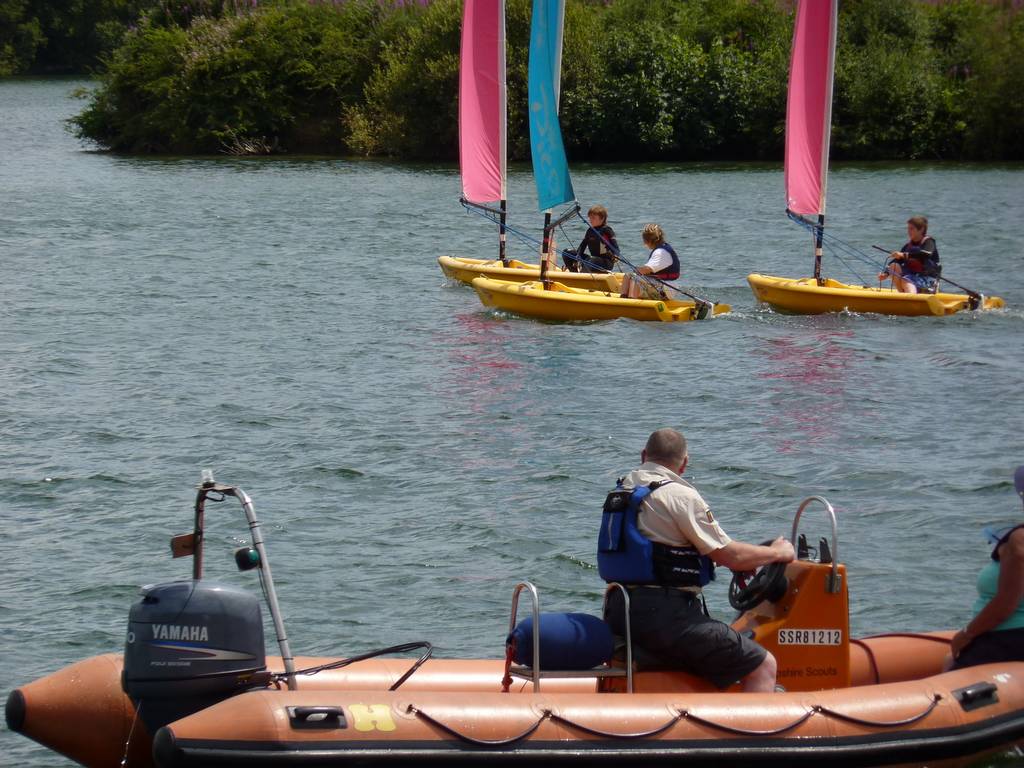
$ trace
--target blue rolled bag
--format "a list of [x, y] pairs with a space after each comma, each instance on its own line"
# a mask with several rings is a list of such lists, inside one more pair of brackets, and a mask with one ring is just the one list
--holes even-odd
[[[615, 646], [610, 626], [599, 617], [583, 613], [541, 613], [539, 617], [539, 650], [542, 669], [555, 670], [585, 670], [607, 663], [612, 657]], [[530, 667], [534, 666], [533, 651], [533, 616], [520, 622], [506, 638], [506, 643], [514, 663]]]

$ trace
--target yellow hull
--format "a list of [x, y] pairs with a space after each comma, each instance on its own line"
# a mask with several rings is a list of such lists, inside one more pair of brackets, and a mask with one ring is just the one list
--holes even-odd
[[[507, 267], [499, 260], [485, 260], [451, 256], [439, 256], [438, 262], [444, 274], [448, 277], [468, 284], [478, 277], [485, 277], [513, 282], [526, 282], [540, 279], [540, 266], [509, 259]], [[617, 292], [621, 289], [622, 273], [576, 273], [557, 268], [553, 272], [549, 272], [551, 278], [571, 287]]]
[[[552, 282], [547, 290], [540, 281], [520, 283], [478, 277], [471, 283], [485, 306], [533, 318], [561, 321], [584, 321], [626, 318], [643, 321], [679, 322], [697, 319], [695, 301], [670, 301], [621, 298], [618, 294], [571, 287], [561, 282]], [[730, 311], [729, 305], [719, 304], [714, 306], [714, 315]]]
[[[823, 285], [818, 285], [813, 278], [791, 278], [751, 274], [747, 278], [756, 299], [781, 311], [799, 314], [815, 314], [845, 311], [906, 316], [945, 316], [970, 308], [971, 297], [965, 294], [938, 293], [934, 294], [911, 294], [901, 293], [891, 288], [849, 285], [832, 279], [826, 279]], [[987, 310], [1004, 307], [1004, 301], [997, 297], [985, 297], [982, 308]]]

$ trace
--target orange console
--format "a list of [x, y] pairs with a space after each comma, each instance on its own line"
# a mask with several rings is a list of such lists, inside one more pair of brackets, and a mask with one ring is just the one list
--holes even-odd
[[784, 596], [776, 602], [764, 601], [742, 615], [732, 626], [740, 632], [752, 632], [755, 640], [774, 655], [778, 663], [777, 681], [787, 690], [820, 690], [848, 687], [851, 680], [850, 665], [849, 606], [845, 566], [799, 560], [788, 565], [785, 570], [787, 586]]

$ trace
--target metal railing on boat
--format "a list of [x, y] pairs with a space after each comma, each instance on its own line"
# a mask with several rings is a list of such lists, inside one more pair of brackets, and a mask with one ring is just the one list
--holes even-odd
[[800, 505], [794, 518], [791, 536], [791, 541], [796, 543], [799, 523], [804, 510], [812, 503], [817, 502], [823, 505], [831, 523], [831, 538], [830, 559], [832, 570], [826, 585], [829, 593], [839, 593], [841, 586], [841, 580], [838, 570], [839, 557], [838, 552], [837, 518], [833, 507], [829, 501], [820, 495], [815, 495], [805, 499]]
[[539, 595], [535, 586], [529, 582], [522, 582], [516, 585], [513, 594], [509, 627], [510, 634], [515, 630], [520, 593], [526, 588], [531, 596], [533, 624], [532, 633], [533, 666], [519, 665], [511, 665], [508, 670], [511, 675], [523, 679], [532, 680], [534, 693], [540, 692], [541, 680], [547, 678], [626, 678], [628, 694], [633, 692], [633, 662], [630, 615], [630, 599], [626, 587], [617, 582], [612, 582], [607, 585], [604, 597], [602, 614], [604, 614], [609, 594], [616, 589], [621, 592], [624, 602], [625, 628], [626, 632], [625, 643], [626, 660], [624, 668], [609, 665], [580, 670], [549, 670], [542, 667], [540, 651], [540, 616]]

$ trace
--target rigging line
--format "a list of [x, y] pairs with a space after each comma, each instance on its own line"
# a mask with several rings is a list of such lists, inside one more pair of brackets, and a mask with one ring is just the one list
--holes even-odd
[[832, 253], [836, 254], [842, 252], [857, 259], [875, 270], [879, 268], [879, 263], [850, 246], [847, 246], [835, 238], [825, 237], [823, 241]]
[[[831, 253], [837, 253], [840, 249], [849, 256], [854, 257], [880, 271], [885, 266], [853, 245], [843, 240], [825, 229], [821, 228], [823, 244], [827, 243]], [[819, 228], [817, 223], [809, 221], [787, 210], [787, 215], [790, 220], [805, 228], [811, 233], [816, 235]]]
[[[372, 651], [362, 654], [326, 664], [295, 671], [294, 675], [302, 675], [311, 676], [323, 671], [342, 668], [355, 663], [379, 656], [409, 651], [418, 648], [424, 649], [424, 653], [411, 669], [400, 678], [395, 685], [399, 685], [421, 665], [432, 653], [433, 648], [432, 644], [426, 641], [415, 641]], [[279, 674], [274, 677], [285, 677]]]
[[142, 701], [139, 701], [138, 705], [135, 710], [131, 725], [125, 744], [121, 760], [119, 764], [121, 768], [125, 768], [128, 764], [129, 751], [136, 724], [140, 718], [142, 707]]
[[617, 260], [629, 267], [639, 280], [656, 290], [659, 285], [668, 288], [708, 306], [714, 306], [714, 302], [687, 292], [668, 282], [653, 275], [646, 275], [639, 273], [638, 267], [623, 256], [620, 249], [614, 248], [611, 243], [598, 232], [592, 228], [577, 210], [577, 214], [587, 225], [588, 231], [594, 231], [616, 257]]
[[[829, 254], [837, 260], [864, 285], [868, 285], [868, 281], [842, 256], [843, 252], [848, 256], [853, 256], [869, 265], [875, 269], [885, 269], [876, 262], [863, 254], [854, 247], [823, 231], [822, 236], [822, 244]], [[818, 228], [817, 225], [800, 220], [796, 221], [814, 234]]]
[[845, 714], [821, 705], [814, 705], [801, 716], [792, 722], [775, 729], [765, 730], [744, 729], [702, 718], [685, 709], [678, 710], [681, 716], [703, 725], [739, 735], [760, 736], [777, 735], [801, 725], [816, 714], [862, 726], [880, 728], [890, 728], [907, 726], [922, 720], [933, 712], [943, 699], [941, 695], [935, 693], [923, 711], [906, 718], [894, 721], [876, 721]]
[[423, 642], [424, 651], [420, 656], [398, 680], [389, 687], [388, 691], [395, 691], [425, 663], [432, 655], [433, 647], [429, 642]]
[[434, 725], [443, 731], [463, 741], [480, 746], [502, 746], [516, 742], [528, 737], [536, 731], [544, 721], [550, 718], [552, 714], [549, 710], [543, 710], [539, 718], [523, 732], [505, 739], [490, 740], [477, 738], [460, 732], [453, 727], [438, 720], [412, 704], [409, 704], [406, 709], [406, 713], [415, 715]]
[[951, 645], [952, 640], [951, 637], [943, 637], [925, 633], [911, 632], [890, 632], [888, 633], [881, 633], [867, 636], [858, 640], [861, 642], [878, 638], [909, 638], [930, 641], [942, 644]]
[[577, 210], [577, 215], [586, 227], [588, 233], [592, 231], [597, 235], [615, 257], [617, 261], [621, 261], [628, 266], [641, 278], [646, 277], [637, 273], [637, 268], [622, 255], [620, 249], [616, 247], [606, 238], [599, 232], [591, 226], [588, 220], [583, 217], [581, 212]]
[[660, 734], [668, 730], [686, 716], [683, 711], [677, 711], [673, 717], [663, 724], [647, 731], [627, 733], [621, 733], [606, 731], [577, 722], [552, 712], [550, 716], [553, 722], [557, 722], [585, 733], [596, 736], [613, 739], [621, 739], [625, 740], [649, 738]]
[[[560, 249], [560, 254], [564, 261], [567, 255], [578, 262], [591, 268], [589, 271], [596, 274], [609, 274], [614, 271], [606, 269], [584, 258], [582, 254], [565, 249]], [[564, 227], [564, 222], [559, 224], [559, 229], [568, 242], [573, 242], [566, 233]], [[609, 242], [602, 236], [598, 233], [602, 240], [617, 259], [617, 255], [611, 247]], [[594, 229], [588, 225], [588, 232]]]
[[[559, 232], [566, 242], [570, 244], [573, 243], [565, 229], [565, 220], [559, 222], [558, 227]], [[563, 260], [563, 265], [565, 262], [566, 256], [570, 249], [558, 249], [559, 254]], [[579, 258], [580, 263], [587, 263], [589, 267], [591, 265], [581, 258]], [[579, 257], [578, 253], [574, 258]]]
[[[542, 240], [526, 233], [515, 226], [506, 222], [505, 227], [506, 232], [510, 233], [518, 238], [525, 243], [538, 249], [542, 246]], [[481, 210], [476, 207], [472, 207], [463, 202], [463, 206], [469, 212], [473, 213], [494, 223], [499, 223], [492, 213], [487, 210]], [[611, 273], [598, 266], [584, 259], [578, 259], [583, 263], [592, 268], [595, 274], [608, 274]], [[564, 250], [558, 254], [564, 256], [565, 252]]]
[[621, 261], [629, 267], [639, 281], [656, 291], [659, 285], [673, 290], [696, 301], [712, 305], [715, 303], [707, 299], [702, 299], [675, 286], [651, 274], [641, 274], [639, 268], [622, 254], [621, 250], [613, 247], [610, 242], [585, 219], [578, 210], [577, 214], [587, 226], [587, 230], [595, 233], [614, 255], [616, 260]]
[[866, 643], [856, 638], [850, 638], [850, 644], [860, 647], [865, 651], [873, 673], [876, 685], [881, 683], [881, 675], [875, 654], [872, 648]]
[[830, 244], [825, 244], [831, 256], [835, 258], [843, 264], [858, 280], [866, 285], [865, 278], [848, 262], [841, 256], [839, 251], [831, 246]]
[[857, 725], [882, 728], [906, 726], [922, 720], [933, 712], [943, 699], [941, 695], [935, 693], [927, 707], [921, 712], [903, 719], [894, 721], [874, 721], [844, 714], [820, 705], [814, 705], [814, 711], [834, 718], [838, 720], [851, 723]]
[[738, 735], [755, 736], [768, 736], [777, 735], [793, 729], [801, 725], [811, 718], [817, 710], [812, 708], [796, 719], [775, 729], [763, 730], [746, 729], [717, 722], [698, 716], [685, 709], [678, 710], [681, 717], [711, 728]]
[[519, 741], [533, 734], [545, 720], [549, 719], [592, 735], [606, 738], [629, 739], [648, 738], [666, 731], [682, 719], [729, 733], [748, 736], [769, 736], [778, 735], [798, 727], [806, 722], [816, 714], [857, 725], [868, 727], [883, 728], [903, 727], [918, 722], [932, 713], [944, 698], [936, 693], [922, 712], [897, 721], [874, 721], [845, 714], [820, 705], [813, 706], [791, 722], [776, 728], [764, 730], [746, 729], [718, 722], [698, 716], [686, 709], [677, 709], [672, 719], [650, 731], [624, 734], [604, 731], [576, 722], [547, 709], [542, 710], [539, 718], [523, 732], [505, 739], [489, 740], [476, 738], [463, 733], [431, 716], [414, 705], [410, 703], [406, 709], [407, 713], [416, 715], [458, 739], [481, 746], [502, 746]]
[[808, 230], [812, 235], [816, 236], [820, 228], [823, 241], [828, 241], [833, 248], [842, 248], [848, 255], [853, 256], [873, 266], [877, 267], [879, 263], [855, 246], [843, 240], [817, 223], [808, 220], [799, 215], [787, 210], [787, 218]]
[[[527, 234], [513, 225], [506, 222], [505, 227], [506, 231], [514, 235], [525, 242], [533, 246], [538, 247], [542, 244], [540, 239]], [[463, 204], [467, 212], [474, 213], [498, 225], [499, 221], [487, 212], [472, 208]]]
[[850, 644], [861, 648], [866, 654], [874, 675], [876, 684], [882, 682], [881, 675], [874, 651], [867, 641], [882, 638], [896, 637], [917, 639], [951, 645], [952, 640], [948, 637], [938, 637], [924, 633], [906, 632], [894, 632], [873, 635], [862, 638], [850, 638]]

